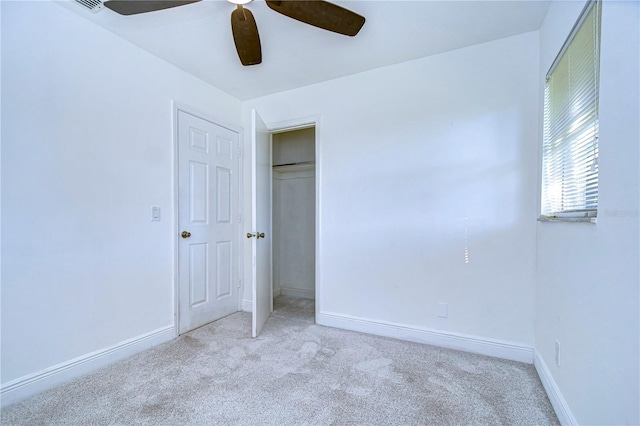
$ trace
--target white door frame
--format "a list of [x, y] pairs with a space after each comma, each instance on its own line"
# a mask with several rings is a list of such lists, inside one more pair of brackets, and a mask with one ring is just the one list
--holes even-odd
[[173, 170], [173, 204], [172, 208], [173, 220], [172, 233], [173, 255], [174, 306], [174, 323], [175, 337], [179, 337], [179, 242], [179, 195], [178, 180], [179, 170], [178, 155], [179, 149], [178, 130], [178, 112], [182, 111], [235, 132], [239, 134], [239, 141], [240, 157], [238, 161], [239, 186], [238, 191], [238, 213], [241, 217], [237, 237], [238, 275], [241, 280], [241, 288], [237, 291], [238, 297], [238, 311], [242, 310], [242, 296], [245, 284], [243, 274], [244, 269], [243, 242], [241, 237], [245, 220], [243, 200], [244, 189], [243, 174], [243, 131], [241, 127], [229, 124], [217, 118], [213, 115], [173, 100], [172, 105]]
[[321, 137], [321, 116], [313, 116], [272, 123], [266, 123], [271, 135], [296, 130], [313, 127], [315, 128], [315, 233], [315, 322], [319, 323], [318, 319], [319, 315], [322, 311], [321, 306], [322, 301], [321, 260], [322, 247], [321, 240], [321, 180], [322, 169], [321, 164], [322, 160], [321, 151], [322, 146]]

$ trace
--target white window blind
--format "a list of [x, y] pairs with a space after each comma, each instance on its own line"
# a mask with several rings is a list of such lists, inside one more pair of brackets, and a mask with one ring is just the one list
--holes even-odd
[[587, 5], [548, 73], [546, 80], [544, 103], [544, 133], [542, 167], [542, 218], [588, 218], [597, 216], [598, 198], [598, 135], [599, 131], [598, 114], [600, 27], [600, 1], [591, 1]]

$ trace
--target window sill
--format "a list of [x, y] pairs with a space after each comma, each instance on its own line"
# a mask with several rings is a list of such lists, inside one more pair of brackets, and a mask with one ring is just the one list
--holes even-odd
[[547, 216], [541, 216], [536, 219], [540, 222], [563, 222], [586, 223], [597, 223], [597, 217], [569, 217]]

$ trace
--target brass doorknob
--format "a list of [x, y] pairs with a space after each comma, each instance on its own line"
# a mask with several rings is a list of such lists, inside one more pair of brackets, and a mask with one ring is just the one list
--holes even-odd
[[251, 238], [255, 236], [255, 234], [251, 233], [247, 233], [247, 238]]
[[257, 235], [257, 239], [264, 238], [265, 238], [265, 234], [263, 233], [258, 233]]
[[181, 234], [181, 237], [185, 239], [190, 237], [191, 235], [191, 233], [187, 231], [183, 231]]

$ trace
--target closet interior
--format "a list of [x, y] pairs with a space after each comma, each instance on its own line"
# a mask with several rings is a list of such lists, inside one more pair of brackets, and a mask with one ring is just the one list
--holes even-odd
[[311, 127], [272, 134], [273, 194], [272, 204], [273, 208], [273, 297], [282, 295], [298, 298], [315, 299], [315, 217], [316, 211], [315, 128]]

